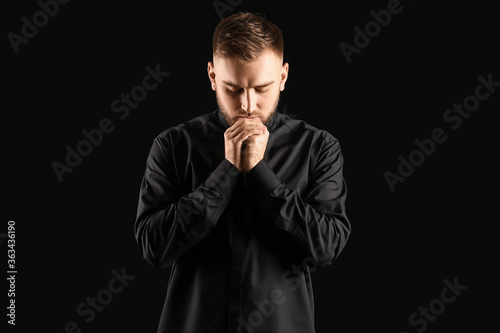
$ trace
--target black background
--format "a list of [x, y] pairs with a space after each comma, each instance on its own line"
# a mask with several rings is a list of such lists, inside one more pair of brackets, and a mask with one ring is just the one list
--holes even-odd
[[[425, 328], [426, 332], [477, 332], [497, 327], [494, 318], [498, 310], [487, 302], [496, 302], [493, 266], [499, 264], [493, 250], [498, 195], [493, 158], [499, 153], [494, 142], [500, 87], [455, 131], [443, 121], [442, 113], [474, 92], [480, 75], [500, 81], [498, 16], [490, 3], [473, 1], [441, 3], [419, 0], [400, 2], [403, 9], [348, 64], [339, 46], [342, 41], [353, 44], [355, 25], [361, 28], [372, 19], [369, 11], [385, 9], [388, 1], [260, 1], [242, 0], [222, 15], [248, 10], [263, 13], [282, 28], [285, 38], [285, 61], [290, 62], [290, 74], [279, 108], [329, 132], [340, 140], [345, 158], [344, 172], [348, 188], [348, 215], [352, 224], [352, 235], [337, 263], [314, 274], [317, 332], [416, 332], [421, 326], [410, 326], [407, 317], [440, 296], [444, 278], [469, 287]], [[7, 220], [16, 221], [16, 326], [10, 331], [63, 332], [67, 322], [74, 321], [83, 332], [155, 332], [164, 300], [170, 270], [152, 269], [139, 255], [132, 232], [139, 188], [151, 142], [160, 131], [217, 108], [205, 68], [211, 57], [211, 34], [220, 19], [211, 1], [164, 1], [102, 2], [72, 1], [59, 7], [59, 12], [15, 53], [7, 37], [8, 32], [21, 33], [23, 15], [31, 20], [40, 7], [35, 1], [6, 2], [2, 11], [4, 79], [2, 105], [3, 169], [2, 233], [7, 233]], [[443, 128], [448, 138], [392, 193], [384, 178], [384, 171], [397, 172], [399, 154], [407, 157], [416, 147], [413, 140], [429, 138], [433, 128]], [[56, 160], [64, 164], [66, 144], [74, 148], [83, 137], [81, 131], [95, 129], [102, 118], [111, 118], [115, 127], [88, 156], [59, 182], [50, 164]], [[122, 121], [110, 109], [111, 102], [141, 83], [147, 66], [156, 67], [171, 74]], [[77, 306], [106, 287], [112, 276], [111, 269], [136, 277], [88, 324], [75, 312]], [[9, 304], [5, 282], [2, 300], [3, 310]], [[3, 255], [2, 271], [7, 271], [7, 255]], [[6, 241], [1, 242], [2, 252], [7, 253]]]

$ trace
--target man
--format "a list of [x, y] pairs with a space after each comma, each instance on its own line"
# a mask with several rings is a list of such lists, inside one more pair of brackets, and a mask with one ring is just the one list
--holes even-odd
[[331, 264], [343, 248], [350, 233], [350, 225], [345, 212], [346, 189], [342, 173], [343, 161], [338, 141], [330, 134], [275, 111], [288, 76], [289, 65], [283, 62], [283, 39], [281, 30], [262, 16], [240, 12], [225, 19], [216, 27], [213, 39], [213, 62], [208, 62], [208, 74], [211, 86], [216, 93], [219, 109], [164, 131], [154, 141], [148, 158], [140, 193], [135, 231], [140, 252], [149, 263], [159, 268], [172, 266], [165, 303], [157, 332], [194, 333], [255, 332], [314, 333], [314, 304], [310, 273], [318, 268]]

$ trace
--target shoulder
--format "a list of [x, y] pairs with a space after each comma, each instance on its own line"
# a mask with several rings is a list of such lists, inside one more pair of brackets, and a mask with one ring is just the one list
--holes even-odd
[[210, 125], [216, 125], [217, 119], [217, 115], [216, 111], [198, 116], [189, 120], [179, 124], [171, 127], [165, 130], [158, 135], [155, 140], [163, 143], [164, 144], [167, 142], [174, 142], [180, 138], [192, 135], [193, 133], [205, 130], [207, 130]]
[[329, 132], [323, 129], [318, 128], [308, 123], [303, 120], [290, 118], [289, 116], [281, 113], [278, 113], [277, 118], [278, 126], [281, 126], [293, 136], [308, 137], [313, 141], [315, 141], [326, 144], [338, 144], [338, 139]]

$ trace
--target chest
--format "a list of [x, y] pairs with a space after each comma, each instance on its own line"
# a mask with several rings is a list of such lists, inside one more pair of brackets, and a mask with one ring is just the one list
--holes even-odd
[[[301, 194], [307, 188], [311, 166], [311, 163], [314, 159], [312, 145], [307, 138], [288, 135], [280, 135], [277, 133], [271, 133], [268, 141], [264, 158], [268, 164], [282, 182], [289, 188], [297, 191]], [[175, 159], [176, 171], [178, 183], [181, 187], [183, 192], [189, 192], [193, 191], [206, 180], [209, 175], [215, 170], [224, 158], [224, 140], [223, 135], [215, 136], [200, 135], [198, 136], [192, 136], [190, 139], [180, 143], [175, 148]]]

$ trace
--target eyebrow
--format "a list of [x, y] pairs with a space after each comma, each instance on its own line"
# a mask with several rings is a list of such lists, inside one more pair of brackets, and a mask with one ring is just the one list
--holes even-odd
[[[255, 86], [252, 88], [261, 88], [266, 87], [274, 83], [276, 81], [269, 81]], [[229, 86], [237, 88], [242, 88], [239, 85], [230, 81], [224, 81], [223, 79], [223, 83]]]

